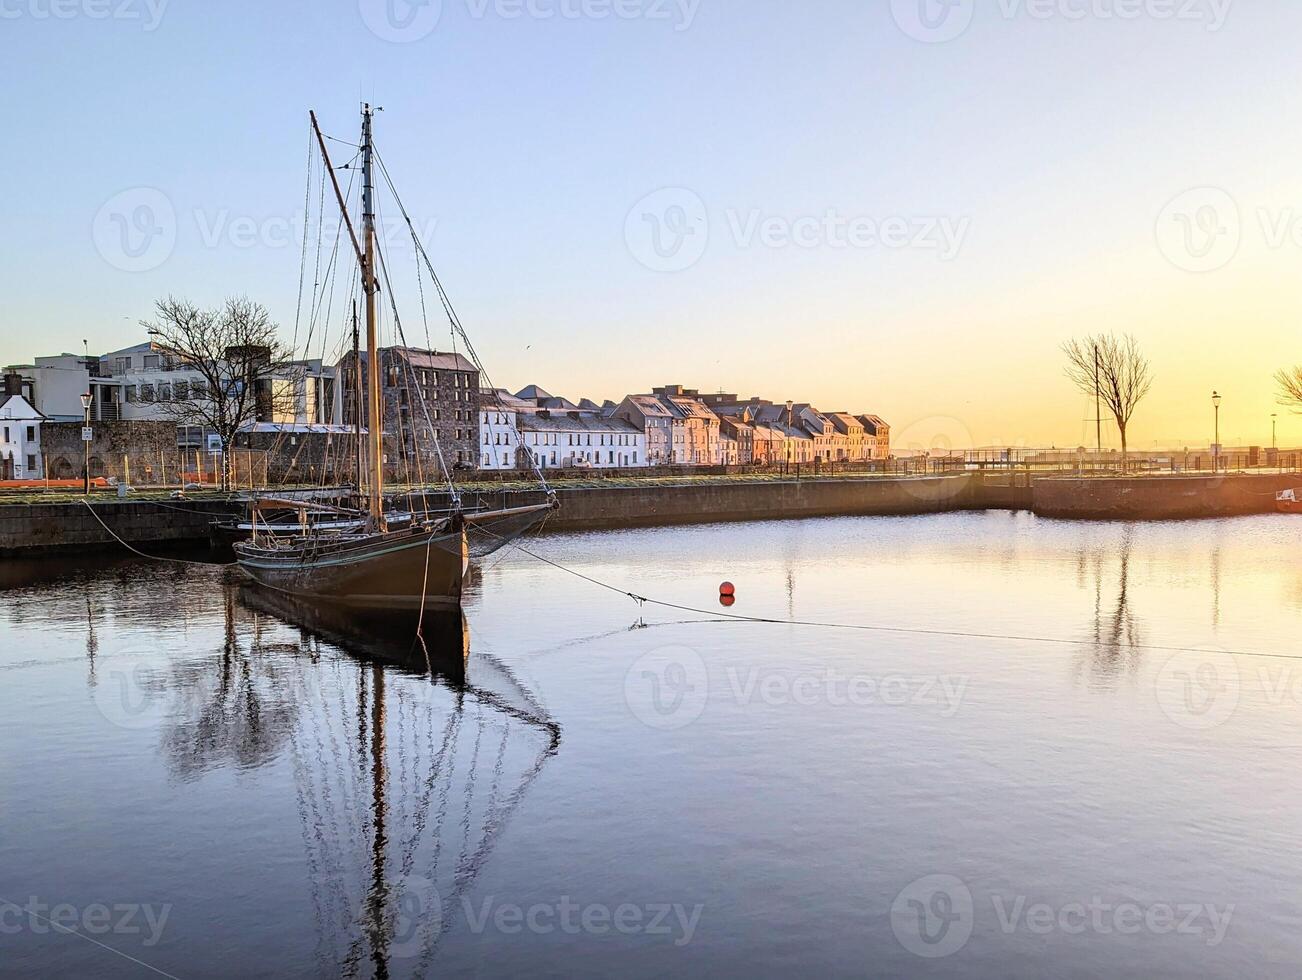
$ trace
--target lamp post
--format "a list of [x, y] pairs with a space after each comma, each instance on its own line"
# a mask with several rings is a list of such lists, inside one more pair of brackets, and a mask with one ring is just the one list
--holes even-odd
[[1213, 454], [1214, 470], [1219, 473], [1220, 465], [1221, 451], [1219, 429], [1219, 412], [1222, 401], [1222, 397], [1218, 392], [1214, 390], [1212, 396], [1212, 400], [1214, 408], [1215, 426], [1215, 430]]
[[84, 411], [84, 424], [82, 436], [84, 448], [83, 479], [85, 496], [89, 496], [90, 490], [89, 459], [90, 455], [90, 441], [86, 436], [90, 426], [90, 408], [92, 397], [88, 391], [80, 396]]
[[791, 443], [791, 431], [792, 413], [794, 405], [792, 400], [786, 401], [787, 419], [787, 424], [784, 442], [786, 447], [784, 471], [784, 475], [789, 474], [792, 448]]
[[1271, 417], [1272, 423], [1272, 450], [1277, 450], [1277, 413], [1272, 413]]

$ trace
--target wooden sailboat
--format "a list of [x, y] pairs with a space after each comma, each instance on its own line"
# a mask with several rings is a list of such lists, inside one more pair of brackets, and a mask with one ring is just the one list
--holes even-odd
[[[360, 269], [364, 297], [367, 357], [370, 369], [365, 372], [368, 430], [363, 440], [358, 407], [358, 497], [365, 486], [365, 505], [357, 510], [271, 496], [255, 497], [252, 502], [251, 539], [234, 545], [239, 566], [256, 584], [291, 595], [361, 608], [424, 608], [448, 610], [460, 608], [463, 581], [470, 562], [469, 531], [483, 541], [519, 533], [558, 505], [550, 490], [547, 503], [501, 510], [463, 511], [457, 493], [452, 494], [452, 508], [436, 516], [413, 514], [399, 524], [385, 515], [382, 461], [383, 407], [380, 383], [377, 307], [378, 291], [373, 171], [372, 108], [367, 104], [362, 111], [362, 236], [359, 242], [314, 112], [310, 118]], [[301, 518], [301, 534], [260, 532], [269, 522], [261, 518], [264, 510], [276, 512], [297, 511]], [[334, 525], [306, 518], [308, 514], [334, 513], [341, 519]]]

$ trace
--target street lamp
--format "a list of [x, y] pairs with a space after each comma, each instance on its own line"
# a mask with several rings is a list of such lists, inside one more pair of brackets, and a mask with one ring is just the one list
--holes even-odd
[[786, 459], [784, 469], [784, 475], [788, 474], [790, 469], [791, 455], [792, 448], [791, 443], [791, 433], [792, 413], [794, 405], [792, 400], [786, 401], [787, 419], [787, 423], [785, 437], [784, 441], [786, 446]]
[[1277, 413], [1272, 413], [1271, 417], [1272, 421], [1272, 450], [1277, 450]]
[[1215, 417], [1215, 432], [1213, 454], [1214, 466], [1214, 470], [1219, 472], [1221, 451], [1219, 429], [1219, 412], [1222, 401], [1222, 397], [1218, 392], [1214, 390], [1212, 395]]
[[83, 472], [84, 494], [89, 497], [90, 489], [89, 459], [90, 455], [90, 441], [87, 436], [90, 425], [90, 407], [92, 399], [91, 393], [87, 392], [80, 396], [84, 411], [84, 426], [82, 436], [84, 447], [84, 459]]

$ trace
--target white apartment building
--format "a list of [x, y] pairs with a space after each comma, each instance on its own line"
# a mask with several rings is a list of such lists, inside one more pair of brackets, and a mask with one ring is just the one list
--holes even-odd
[[522, 453], [520, 418], [536, 411], [535, 405], [515, 396], [504, 390], [481, 388], [479, 402], [480, 459], [478, 467], [482, 470], [511, 470], [527, 465]]
[[614, 417], [604, 418], [593, 413], [542, 410], [532, 413], [520, 413], [518, 421], [522, 445], [542, 469], [570, 468], [599, 469], [642, 467], [648, 466], [646, 434], [631, 423]]
[[[88, 357], [69, 353], [35, 358], [34, 363], [10, 369], [21, 375], [34, 407], [51, 421], [78, 421], [84, 418], [82, 394], [91, 394], [90, 421], [167, 420], [176, 417], [168, 404], [207, 397], [207, 382], [199, 372], [178, 363], [153, 342], [146, 342], [104, 355]], [[273, 408], [257, 421], [304, 424], [341, 424], [343, 410], [336, 385], [336, 369], [315, 359], [291, 362], [269, 379], [266, 402]]]

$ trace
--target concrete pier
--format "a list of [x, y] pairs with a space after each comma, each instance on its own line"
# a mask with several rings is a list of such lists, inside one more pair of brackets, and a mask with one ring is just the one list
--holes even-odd
[[[1068, 519], [1142, 520], [1194, 519], [1274, 512], [1277, 491], [1302, 485], [1302, 474], [1077, 479], [1014, 473], [966, 473], [933, 477], [696, 482], [673, 486], [644, 484], [559, 489], [562, 508], [546, 522], [549, 530], [574, 530], [835, 516], [887, 516], [990, 509], [1029, 510], [1041, 516]], [[95, 516], [81, 503], [0, 505], [0, 556], [121, 547], [96, 519], [95, 514], [119, 537], [139, 547], [202, 544], [208, 542], [211, 522], [244, 513], [240, 503], [213, 500], [129, 501], [93, 500]], [[541, 491], [503, 491], [466, 494], [466, 506], [511, 507], [542, 501]], [[447, 507], [447, 495], [434, 493], [426, 498], [431, 510]]]

